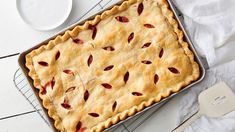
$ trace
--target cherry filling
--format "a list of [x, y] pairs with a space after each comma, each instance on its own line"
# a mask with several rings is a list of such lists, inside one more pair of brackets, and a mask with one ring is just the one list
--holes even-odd
[[124, 82], [126, 83], [128, 81], [129, 77], [129, 72], [127, 71], [124, 76]]
[[96, 36], [97, 32], [97, 30], [96, 26], [90, 25], [89, 24], [88, 29], [92, 30], [92, 39], [94, 40]]
[[147, 60], [140, 61], [144, 64], [151, 64], [152, 62], [148, 60]]
[[70, 92], [74, 90], [75, 90], [76, 87], [74, 86], [69, 88], [64, 92], [68, 93], [66, 92]]
[[66, 109], [70, 109], [71, 107], [67, 98], [65, 98], [63, 104], [62, 102], [61, 106]]
[[60, 56], [60, 51], [57, 51], [56, 55], [55, 56], [55, 60], [58, 60]]
[[156, 73], [154, 76], [154, 82], [156, 85], [157, 81], [158, 83], [159, 77]]
[[78, 39], [73, 39], [73, 42], [77, 44], [83, 44], [85, 42], [83, 40], [76, 38]]
[[116, 16], [115, 19], [120, 22], [125, 23], [129, 22], [129, 19], [127, 17], [123, 16]]
[[99, 117], [99, 114], [95, 113], [88, 113], [90, 116], [95, 117]]
[[70, 109], [72, 107], [67, 103], [63, 103], [60, 105], [66, 109]]
[[143, 3], [140, 3], [138, 6], [137, 11], [139, 15], [143, 12], [144, 7]]
[[134, 33], [133, 32], [129, 35], [128, 39], [128, 43], [130, 43], [134, 37]]
[[115, 49], [111, 46], [106, 46], [108, 47], [103, 47], [104, 50], [110, 51], [114, 51]]
[[145, 43], [141, 48], [146, 48], [150, 46], [151, 44], [151, 42], [147, 42], [149, 43]]
[[66, 69], [62, 71], [64, 72], [64, 73], [73, 75], [74, 77], [74, 72], [72, 70]]
[[111, 69], [115, 66], [111, 65], [109, 67], [108, 65], [105, 69], [104, 67], [104, 71], [112, 70]]
[[112, 87], [110, 84], [106, 83], [103, 83], [101, 84], [104, 88], [109, 89], [113, 88]]
[[117, 102], [115, 101], [112, 106], [112, 111], [115, 111], [117, 104]]
[[84, 101], [88, 101], [87, 100], [89, 97], [89, 92], [86, 90], [84, 94]]
[[149, 28], [154, 28], [156, 27], [151, 24], [144, 24], [144, 27]]
[[53, 76], [52, 80], [51, 80], [48, 82], [43, 86], [42, 87], [41, 94], [44, 95], [47, 93], [47, 88], [50, 87], [52, 88], [52, 91], [55, 84], [55, 81]]
[[179, 74], [180, 73], [177, 69], [173, 67], [169, 67], [168, 70], [173, 73], [175, 74]]
[[81, 121], [79, 121], [76, 126], [76, 131], [74, 132], [86, 132], [84, 131], [88, 128], [85, 127], [82, 127], [82, 125]]
[[76, 126], [76, 132], [78, 132], [80, 129], [82, 125], [83, 124], [79, 121]]
[[48, 66], [48, 63], [44, 61], [39, 61], [38, 64], [42, 66]]
[[132, 95], [137, 96], [142, 96], [142, 93], [138, 92], [132, 92]]
[[163, 56], [164, 52], [163, 48], [162, 48], [159, 53], [159, 58], [161, 58]]
[[90, 66], [90, 64], [91, 64], [93, 60], [93, 56], [91, 55], [90, 55], [87, 61], [87, 65]]

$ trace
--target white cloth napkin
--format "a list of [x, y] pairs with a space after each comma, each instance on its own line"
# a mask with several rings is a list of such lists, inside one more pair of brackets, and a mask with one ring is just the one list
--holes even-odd
[[191, 38], [196, 45], [197, 50], [206, 57], [208, 62], [210, 66], [212, 66], [227, 62], [233, 60], [235, 57], [234, 49], [235, 51], [235, 1], [233, 0], [177, 0], [173, 0], [176, 5], [184, 15], [185, 20], [186, 28], [189, 32]]
[[[184, 120], [189, 117], [198, 110], [197, 97], [201, 91], [213, 85], [219, 81], [223, 81], [227, 83], [233, 90], [235, 93], [235, 0], [173, 0], [173, 1], [180, 11], [184, 14], [186, 29], [196, 48], [200, 55], [205, 56], [211, 69], [207, 70], [206, 76], [202, 82], [195, 86], [191, 88], [186, 94], [181, 97], [179, 106], [178, 119], [178, 123], [180, 123]], [[212, 132], [210, 131], [219, 132], [235, 132], [235, 112], [232, 112], [220, 118], [211, 118], [204, 116], [195, 121], [192, 125], [185, 129], [186, 132]]]
[[[206, 75], [203, 81], [197, 85], [191, 88], [180, 99], [179, 107], [178, 112], [178, 123], [182, 122], [193, 114], [198, 110], [198, 102], [197, 97], [201, 91], [202, 91], [209, 87], [214, 85], [216, 82], [223, 81], [235, 92], [235, 60], [232, 61], [212, 68], [208, 70]], [[220, 118], [211, 118], [204, 116], [195, 121], [193, 124], [185, 129], [185, 132], [212, 132], [210, 131], [217, 132], [234, 132], [235, 130], [235, 111], [232, 112]]]

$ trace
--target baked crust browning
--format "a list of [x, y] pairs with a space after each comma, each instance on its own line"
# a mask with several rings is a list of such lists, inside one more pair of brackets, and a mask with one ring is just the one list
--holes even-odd
[[188, 47], [187, 43], [183, 41], [183, 35], [182, 31], [178, 29], [178, 24], [174, 17], [173, 13], [169, 10], [169, 6], [166, 0], [129, 0], [124, 2], [119, 6], [115, 6], [111, 9], [103, 12], [101, 15], [97, 15], [93, 20], [86, 21], [83, 25], [78, 25], [74, 29], [66, 31], [63, 35], [58, 36], [47, 44], [40, 47], [32, 51], [26, 55], [26, 65], [29, 70], [28, 74], [33, 80], [35, 88], [39, 89], [39, 96], [42, 100], [43, 105], [48, 111], [48, 115], [55, 120], [54, 126], [60, 131], [65, 132], [90, 131], [100, 131], [114, 124], [131, 116], [147, 107], [176, 92], [198, 79], [200, 73], [198, 65], [194, 60], [194, 56]]

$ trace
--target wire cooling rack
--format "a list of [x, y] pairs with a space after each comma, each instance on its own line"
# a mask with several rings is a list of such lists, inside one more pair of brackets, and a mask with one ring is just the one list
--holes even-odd
[[[42, 119], [48, 126], [52, 128], [48, 119], [43, 110], [29, 84], [26, 78], [22, 72], [21, 69], [19, 69], [15, 72], [14, 76], [13, 81], [15, 85], [18, 90], [25, 98], [33, 108], [39, 115]], [[108, 130], [106, 131], [111, 132], [132, 132], [134, 131], [153, 115], [164, 103], [162, 103], [142, 113], [141, 113], [134, 117], [124, 122], [119, 125], [115, 126]], [[95, 8], [100, 10], [102, 10], [106, 8], [115, 3], [119, 2], [121, 0], [100, 0], [92, 7], [77, 20], [78, 21], [80, 21], [85, 18], [89, 16], [91, 13], [95, 13]], [[182, 16], [180, 13], [179, 16]]]
[[39, 115], [47, 125], [51, 127], [49, 121], [48, 119], [47, 121], [45, 114], [44, 116], [44, 112], [43, 112], [41, 107], [30, 86], [27, 80], [21, 70], [22, 69], [17, 69], [17, 70], [14, 75], [13, 81], [15, 85], [15, 86], [19, 92], [23, 95], [28, 102]]

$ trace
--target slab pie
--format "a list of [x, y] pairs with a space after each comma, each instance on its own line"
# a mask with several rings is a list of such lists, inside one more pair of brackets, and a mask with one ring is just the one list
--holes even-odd
[[43, 105], [48, 111], [48, 115], [56, 121], [54, 123], [56, 130], [64, 132], [101, 131], [134, 114], [155, 103], [188, 85], [199, 78], [200, 73], [198, 64], [194, 59], [194, 55], [190, 50], [187, 43], [183, 41], [183, 32], [178, 29], [178, 24], [173, 15], [166, 0], [128, 0], [119, 5], [96, 16], [93, 20], [86, 21], [83, 25], [78, 25], [74, 29], [66, 31], [63, 35], [58, 35], [55, 39], [51, 40], [46, 44], [32, 51], [26, 55], [26, 65], [29, 70], [28, 75], [33, 79], [34, 85], [39, 91], [39, 96], [42, 100]]

